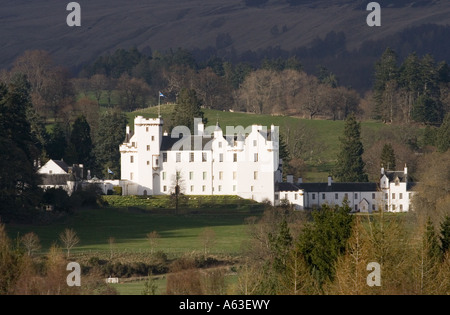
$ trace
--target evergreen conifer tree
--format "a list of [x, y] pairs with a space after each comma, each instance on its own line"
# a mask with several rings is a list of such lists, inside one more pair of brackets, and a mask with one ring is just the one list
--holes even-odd
[[198, 97], [196, 91], [191, 89], [185, 89], [185, 88], [181, 90], [173, 117], [173, 126], [186, 126], [190, 129], [192, 135], [194, 128], [194, 118], [204, 118], [204, 114], [201, 108], [202, 102]]
[[396, 159], [394, 150], [391, 144], [390, 143], [383, 145], [383, 148], [380, 159], [381, 161], [381, 166], [385, 167], [388, 170], [395, 170], [396, 168]]
[[334, 175], [340, 182], [368, 182], [368, 176], [364, 170], [365, 164], [362, 158], [364, 151], [363, 145], [361, 141], [361, 128], [360, 123], [357, 122], [355, 115], [349, 115], [345, 124], [344, 136], [340, 139], [341, 143], [341, 151], [338, 156], [338, 160], [334, 171]]

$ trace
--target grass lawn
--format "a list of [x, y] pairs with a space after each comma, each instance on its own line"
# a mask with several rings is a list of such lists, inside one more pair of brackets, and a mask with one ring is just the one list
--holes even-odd
[[197, 209], [200, 213], [195, 214], [175, 215], [171, 212], [167, 214], [160, 210], [156, 213], [137, 208], [108, 208], [81, 210], [59, 222], [48, 225], [33, 226], [23, 225], [8, 225], [7, 230], [12, 238], [34, 231], [40, 237], [43, 253], [55, 242], [58, 242], [59, 234], [66, 228], [74, 228], [82, 242], [72, 252], [80, 254], [98, 252], [108, 253], [110, 249], [108, 241], [111, 236], [116, 240], [113, 246], [114, 251], [125, 253], [141, 253], [149, 251], [149, 246], [146, 238], [146, 234], [156, 230], [161, 237], [155, 250], [161, 250], [169, 254], [179, 255], [183, 253], [202, 250], [202, 243], [198, 235], [206, 228], [211, 228], [215, 233], [215, 244], [209, 251], [213, 254], [219, 254], [234, 255], [239, 254], [242, 242], [247, 238], [245, 223], [245, 218], [254, 215], [245, 210], [240, 211], [235, 209], [229, 213], [222, 207], [216, 213], [213, 208], [203, 212]]

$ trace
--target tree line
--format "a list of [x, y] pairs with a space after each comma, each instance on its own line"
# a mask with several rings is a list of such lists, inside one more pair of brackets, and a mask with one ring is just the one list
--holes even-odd
[[[450, 290], [448, 279], [450, 275], [450, 254], [449, 249], [450, 225], [449, 200], [445, 189], [449, 187], [448, 171], [448, 163], [444, 167], [433, 165], [436, 160], [448, 161], [448, 153], [435, 153], [430, 160], [420, 171], [421, 182], [418, 187], [418, 193], [413, 203], [415, 211], [402, 216], [386, 214], [382, 211], [371, 216], [356, 215], [349, 216], [350, 209], [347, 205], [339, 206], [325, 206], [307, 213], [297, 213], [290, 210], [288, 204], [275, 208], [269, 207], [261, 219], [249, 218], [247, 222], [250, 239], [246, 247], [246, 259], [240, 270], [238, 284], [239, 294], [277, 294], [300, 295], [323, 294], [365, 295], [394, 294], [417, 294], [421, 295], [448, 294]], [[370, 287], [366, 281], [370, 272], [367, 267], [370, 262], [377, 262], [381, 267], [381, 286]]]

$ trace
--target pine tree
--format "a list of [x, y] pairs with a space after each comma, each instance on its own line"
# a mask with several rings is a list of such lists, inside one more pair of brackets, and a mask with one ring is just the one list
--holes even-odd
[[114, 176], [120, 176], [120, 153], [118, 149], [119, 145], [123, 143], [127, 120], [126, 116], [120, 111], [107, 111], [101, 115], [98, 129], [96, 134], [95, 153], [96, 160], [101, 172], [106, 176], [108, 176], [108, 168], [114, 172]]
[[27, 119], [27, 112], [31, 107], [31, 103], [29, 93], [30, 86], [23, 76], [16, 76], [8, 86], [0, 84], [0, 193], [0, 212], [7, 213], [5, 212], [15, 213], [21, 210], [29, 210], [34, 209], [38, 202], [38, 189], [39, 177], [36, 173], [37, 164], [36, 162], [40, 154], [40, 150], [36, 146], [37, 140], [33, 135], [29, 121]]
[[340, 182], [368, 182], [368, 176], [364, 171], [365, 164], [362, 158], [362, 154], [365, 152], [361, 140], [361, 128], [360, 123], [357, 122], [354, 115], [349, 115], [345, 124], [344, 136], [340, 139], [341, 143], [341, 151], [338, 156], [338, 160], [334, 171], [334, 175]]
[[90, 169], [94, 165], [93, 161], [92, 152], [93, 146], [90, 133], [90, 127], [85, 117], [80, 115], [75, 121], [72, 128], [68, 150], [68, 155], [66, 155], [66, 160], [71, 164], [83, 164], [85, 168]]
[[396, 159], [394, 150], [391, 144], [389, 143], [383, 146], [382, 152], [380, 158], [381, 162], [381, 166], [383, 166], [388, 170], [395, 170], [396, 168]]
[[202, 102], [198, 97], [196, 92], [197, 91], [183, 88], [180, 93], [175, 111], [172, 119], [173, 121], [173, 126], [186, 126], [190, 129], [192, 135], [194, 128], [194, 118], [200, 118], [204, 119], [204, 114], [201, 109]]
[[376, 104], [374, 116], [378, 119], [386, 119], [385, 114], [386, 110], [383, 108], [383, 95], [387, 84], [391, 82], [398, 82], [399, 77], [398, 60], [397, 54], [390, 48], [387, 48], [380, 59], [375, 65], [375, 70], [374, 95]]
[[438, 129], [436, 137], [436, 144], [438, 151], [442, 152], [446, 152], [450, 147], [450, 113], [447, 113], [443, 123], [439, 129]]

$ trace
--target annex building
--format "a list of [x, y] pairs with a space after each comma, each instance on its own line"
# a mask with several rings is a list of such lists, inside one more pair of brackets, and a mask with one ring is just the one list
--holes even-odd
[[351, 208], [353, 212], [370, 212], [382, 210], [389, 212], [406, 212], [411, 210], [411, 203], [414, 193], [413, 189], [415, 183], [408, 181], [408, 171], [406, 165], [403, 171], [387, 171], [381, 167], [380, 179], [378, 183], [337, 183], [333, 182], [332, 177], [328, 177], [328, 183], [303, 183], [301, 178], [294, 184], [292, 176], [288, 176], [288, 182], [277, 184], [278, 189], [276, 193], [275, 199], [279, 202], [284, 199], [290, 203], [298, 210], [305, 209], [320, 208], [323, 204], [334, 205], [341, 205], [346, 201]]

